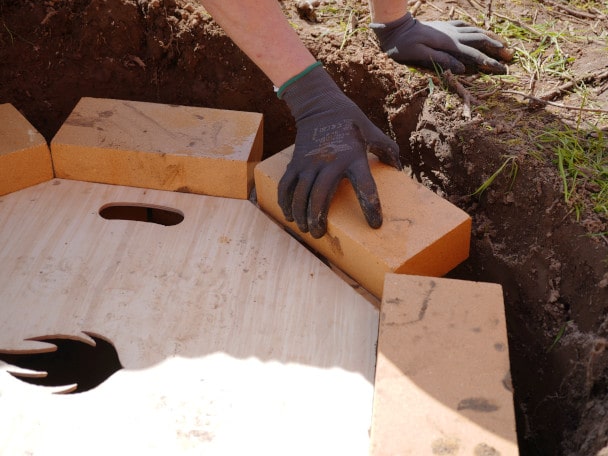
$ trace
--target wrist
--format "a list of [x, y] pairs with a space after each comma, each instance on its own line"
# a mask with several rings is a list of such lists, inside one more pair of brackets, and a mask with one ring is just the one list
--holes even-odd
[[284, 92], [289, 86], [300, 79], [304, 77], [316, 68], [322, 66], [322, 62], [318, 61], [312, 64], [307, 67], [302, 71], [289, 79], [280, 86], [281, 87], [274, 86], [275, 93], [277, 93], [277, 98], [281, 99]]
[[408, 11], [408, 1], [397, 1], [391, 0], [387, 1], [377, 0], [373, 0], [369, 2], [371, 15], [371, 23], [388, 23], [397, 20], [405, 15]]
[[409, 32], [416, 25], [417, 21], [409, 11], [405, 15], [393, 21], [386, 23], [371, 23], [370, 27], [373, 31], [378, 39], [381, 49], [391, 55], [392, 50], [394, 52], [395, 41]]
[[390, 32], [396, 29], [404, 27], [406, 32], [414, 25], [416, 21], [413, 16], [410, 12], [406, 12], [404, 15], [394, 20], [386, 22], [372, 22], [369, 27], [377, 33], [380, 32]]
[[321, 65], [316, 66], [286, 87], [281, 94], [281, 98], [285, 101], [296, 121], [320, 114], [343, 109], [349, 107], [352, 103], [337, 85], [333, 79]]

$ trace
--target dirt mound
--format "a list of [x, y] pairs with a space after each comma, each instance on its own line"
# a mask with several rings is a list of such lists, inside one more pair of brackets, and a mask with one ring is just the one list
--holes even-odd
[[[333, 21], [310, 22], [299, 17], [293, 1], [282, 1], [283, 8], [309, 48], [323, 63], [339, 84], [379, 127], [393, 136], [401, 147], [402, 159], [415, 177], [468, 212], [474, 219], [471, 257], [449, 276], [498, 283], [504, 287], [520, 448], [523, 455], [572, 454], [594, 455], [608, 443], [608, 355], [606, 339], [608, 335], [608, 247], [601, 233], [607, 230], [605, 217], [585, 212], [578, 222], [563, 197], [560, 179], [552, 159], [537, 155], [537, 145], [522, 132], [564, 123], [558, 115], [503, 94], [494, 94], [488, 110], [468, 115], [459, 97], [442, 88], [436, 74], [408, 70], [380, 54], [370, 33], [363, 29], [354, 34], [358, 20], [364, 22], [366, 7], [353, 1], [348, 14], [336, 15]], [[295, 126], [285, 104], [276, 98], [270, 81], [240, 52], [196, 2], [185, 0], [0, 0], [0, 102], [14, 104], [49, 141], [82, 96], [137, 100], [259, 112], [265, 115], [265, 157], [273, 154], [294, 142]], [[473, 195], [494, 174], [492, 185], [480, 193]], [[460, 8], [471, 8], [467, 2], [457, 2]]]

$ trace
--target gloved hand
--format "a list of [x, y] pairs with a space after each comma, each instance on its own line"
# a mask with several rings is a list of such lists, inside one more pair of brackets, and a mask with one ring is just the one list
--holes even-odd
[[297, 131], [293, 156], [278, 186], [279, 204], [287, 220], [295, 221], [302, 232], [310, 232], [314, 238], [320, 238], [326, 233], [329, 204], [342, 178], [346, 177], [351, 181], [368, 224], [375, 229], [382, 225], [381, 207], [376, 186], [370, 171], [367, 155], [368, 150], [378, 156], [381, 161], [401, 170], [398, 146], [370, 121], [358, 107], [341, 91], [327, 72], [319, 65], [302, 73], [282, 91], [277, 95], [285, 100], [295, 119]]
[[382, 50], [399, 63], [411, 64], [431, 69], [436, 65], [455, 74], [463, 74], [468, 67], [495, 74], [506, 74], [506, 67], [494, 59], [499, 58], [506, 61], [511, 60], [512, 54], [500, 41], [491, 38], [482, 29], [468, 25], [462, 21], [440, 22], [442, 21], [426, 22], [418, 21], [408, 12], [404, 17], [385, 24], [373, 23], [369, 25], [378, 37]]

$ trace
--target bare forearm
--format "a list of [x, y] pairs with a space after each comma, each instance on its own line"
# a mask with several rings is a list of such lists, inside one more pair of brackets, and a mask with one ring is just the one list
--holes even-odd
[[277, 1], [273, 0], [243, 0], [239, 1], [221, 0], [200, 0], [207, 11], [235, 43], [269, 78], [277, 87], [315, 62], [315, 59], [302, 42], [285, 17]]
[[406, 0], [370, 0], [368, 1], [371, 13], [371, 18], [372, 22], [383, 23], [387, 23], [400, 18], [405, 15], [408, 10]]

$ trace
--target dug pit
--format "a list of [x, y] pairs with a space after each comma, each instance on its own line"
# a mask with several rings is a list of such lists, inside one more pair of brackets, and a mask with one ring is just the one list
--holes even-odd
[[[448, 275], [453, 278], [500, 283], [504, 291], [520, 449], [522, 455], [594, 455], [608, 444], [608, 276], [606, 272], [608, 248], [603, 238], [588, 233], [606, 220], [590, 217], [577, 221], [564, 201], [560, 181], [551, 158], [530, 155], [537, 145], [508, 139], [515, 136], [516, 122], [502, 122], [508, 113], [519, 112], [518, 121], [539, 127], [560, 120], [543, 110], [531, 110], [511, 97], [501, 97], [491, 111], [468, 119], [457, 96], [438, 88], [434, 74], [413, 72], [379, 55], [375, 44], [368, 36], [356, 38], [345, 49], [343, 35], [301, 26], [297, 28], [304, 41], [344, 90], [378, 126], [398, 140], [403, 160], [412, 176], [469, 213], [474, 218], [470, 258]], [[0, 0], [0, 102], [15, 105], [49, 142], [81, 97], [100, 97], [258, 112], [264, 115], [264, 154], [266, 158], [293, 143], [296, 128], [285, 104], [276, 98], [271, 82], [250, 62], [193, 0], [52, 0], [46, 1]], [[508, 172], [500, 173], [487, 190], [474, 194], [502, 165]], [[293, 2], [284, 1], [283, 6], [287, 11]]]

